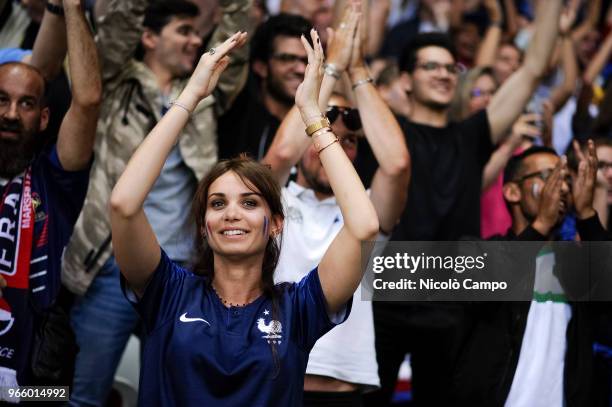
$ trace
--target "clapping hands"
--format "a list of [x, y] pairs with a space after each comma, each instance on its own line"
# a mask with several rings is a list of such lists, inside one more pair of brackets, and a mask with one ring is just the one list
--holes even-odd
[[572, 192], [576, 213], [579, 219], [585, 219], [594, 215], [593, 203], [594, 191], [596, 183], [598, 164], [594, 142], [590, 139], [588, 142], [586, 155], [581, 149], [577, 141], [574, 140], [573, 145], [574, 151], [578, 160], [578, 175], [573, 179], [572, 186]]
[[359, 2], [351, 2], [350, 6], [346, 9], [337, 30], [327, 27], [328, 41], [327, 51], [328, 55], [327, 62], [331, 65], [339, 72], [346, 70], [352, 60], [354, 49], [354, 44], [356, 37], [356, 30], [360, 20], [361, 15], [359, 11]]
[[[337, 31], [328, 29], [329, 42], [328, 47], [329, 55], [328, 62], [333, 72], [341, 73], [348, 68], [350, 71], [359, 68], [365, 68], [361, 46], [359, 24], [361, 17], [359, 1], [352, 1], [344, 14]], [[303, 35], [301, 40], [307, 52], [308, 60], [303, 82], [298, 88], [295, 101], [304, 122], [307, 126], [321, 117], [321, 111], [318, 105], [320, 91], [323, 78], [323, 65], [325, 57], [319, 36], [315, 30], [311, 30], [310, 34], [312, 41], [312, 47]]]
[[561, 203], [567, 206], [567, 202], [564, 198], [564, 186], [567, 176], [567, 160], [564, 155], [559, 161], [546, 181], [540, 193], [540, 197], [538, 213], [534, 224], [534, 228], [544, 235], [548, 235], [551, 229], [557, 225], [562, 215], [565, 211], [561, 211]]
[[228, 55], [231, 51], [244, 45], [247, 40], [247, 34], [239, 31], [230, 37], [220, 45], [212, 48], [207, 52], [202, 55], [185, 89], [189, 96], [195, 99], [195, 104], [211, 94], [218, 82], [219, 77], [229, 64], [230, 60]]
[[319, 119], [322, 115], [318, 105], [319, 96], [323, 74], [323, 68], [324, 54], [318, 33], [313, 29], [310, 33], [313, 45], [312, 47], [304, 36], [301, 37], [301, 41], [306, 50], [308, 58], [308, 64], [305, 70], [304, 79], [296, 91], [295, 103], [299, 110], [303, 120], [306, 125]]

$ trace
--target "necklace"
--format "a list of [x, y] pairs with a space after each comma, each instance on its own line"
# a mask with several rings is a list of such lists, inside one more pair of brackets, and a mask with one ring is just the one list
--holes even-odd
[[220, 295], [212, 284], [211, 285], [211, 286], [215, 294], [218, 298], [225, 306], [234, 307], [244, 307], [250, 303], [251, 302], [247, 302], [242, 304], [237, 303], [235, 304], [230, 302], [226, 300]]

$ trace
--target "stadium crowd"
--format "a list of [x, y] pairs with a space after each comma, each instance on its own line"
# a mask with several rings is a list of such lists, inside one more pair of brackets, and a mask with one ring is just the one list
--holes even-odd
[[[589, 267], [602, 267], [602, 281], [589, 277], [601, 298], [586, 300], [574, 291], [576, 276], [590, 272], [571, 258], [588, 250], [587, 243], [612, 240], [612, 1], [597, 0], [0, 0], [0, 403], [20, 403], [4, 390], [27, 386], [69, 386], [69, 406], [117, 406], [113, 382], [130, 336], [140, 338], [139, 406], [223, 406], [612, 406], [612, 277], [612, 250], [590, 250]], [[530, 277], [530, 301], [458, 302], [364, 300], [360, 283], [370, 250], [394, 242], [455, 242], [461, 240], [530, 243], [519, 262]], [[397, 375], [410, 366], [410, 396], [402, 398]], [[569, 242], [570, 254], [554, 251], [553, 242]]]

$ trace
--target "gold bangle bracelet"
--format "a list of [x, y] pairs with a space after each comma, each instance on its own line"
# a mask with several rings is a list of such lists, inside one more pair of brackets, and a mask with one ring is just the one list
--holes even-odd
[[330, 133], [332, 132], [330, 127], [324, 127], [316, 131], [312, 134], [311, 138], [315, 138], [321, 136], [321, 135], [329, 132]]
[[318, 143], [315, 143], [315, 147], [317, 148], [317, 154], [320, 155], [322, 151], [323, 151], [333, 144], [339, 142], [338, 138], [336, 137], [334, 137], [334, 139], [323, 147], [319, 148], [318, 147]]

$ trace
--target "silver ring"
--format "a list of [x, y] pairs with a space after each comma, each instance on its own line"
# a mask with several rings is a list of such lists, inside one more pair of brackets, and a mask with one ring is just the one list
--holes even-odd
[[213, 47], [212, 49], [211, 47], [209, 51], [208, 51], [210, 55], [212, 55], [216, 53], [216, 49]]

